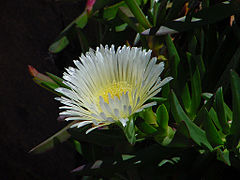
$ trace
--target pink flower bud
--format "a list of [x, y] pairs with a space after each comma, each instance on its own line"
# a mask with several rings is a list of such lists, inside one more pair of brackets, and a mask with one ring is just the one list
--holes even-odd
[[92, 9], [94, 4], [95, 4], [96, 0], [87, 0], [86, 8], [88, 13], [90, 13]]
[[51, 82], [55, 83], [51, 78], [37, 71], [33, 66], [29, 65], [28, 64], [28, 68], [29, 72], [33, 77], [43, 81], [50, 82]]

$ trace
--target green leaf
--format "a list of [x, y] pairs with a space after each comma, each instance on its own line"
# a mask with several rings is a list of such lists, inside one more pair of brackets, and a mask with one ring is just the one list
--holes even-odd
[[59, 87], [59, 85], [55, 83], [43, 81], [42, 80], [41, 84], [46, 87], [52, 90], [54, 90]]
[[96, 1], [93, 7], [92, 11], [96, 11], [100, 9], [110, 5], [114, 3], [113, 2], [112, 0], [96, 0]]
[[103, 15], [104, 19], [109, 20], [111, 20], [115, 18], [117, 14], [119, 7], [124, 6], [126, 5], [124, 1], [122, 1], [120, 2], [115, 4], [111, 6], [104, 8], [104, 10]]
[[196, 67], [196, 70], [191, 78], [191, 86], [192, 92], [191, 109], [191, 114], [193, 117], [196, 113], [199, 107], [201, 100], [201, 82], [200, 73], [198, 67]]
[[133, 29], [137, 32], [141, 32], [143, 29], [142, 30], [139, 26], [138, 27], [135, 23], [131, 18], [135, 17], [134, 16], [129, 9], [129, 8], [124, 7], [120, 7], [118, 11], [118, 15], [122, 21], [124, 21], [126, 23]]
[[69, 43], [69, 41], [67, 37], [65, 36], [61, 36], [63, 37], [59, 37], [61, 38], [59, 39], [52, 44], [51, 45], [49, 48], [49, 51], [52, 53], [57, 53], [63, 50]]
[[76, 18], [74, 22], [75, 22], [77, 27], [83, 29], [86, 25], [88, 21], [88, 18], [87, 11], [84, 11], [81, 15]]
[[127, 125], [124, 127], [123, 128], [124, 133], [127, 139], [130, 144], [134, 145], [136, 141], [135, 128], [133, 117], [130, 117], [128, 121], [127, 120]]
[[70, 89], [69, 88], [69, 87], [63, 83], [63, 79], [51, 73], [47, 72], [45, 73], [55, 82], [60, 86], [66, 88]]
[[[193, 121], [196, 125], [201, 126], [202, 126], [203, 121], [204, 117], [203, 119], [202, 115], [205, 108], [207, 111], [211, 111], [211, 109], [214, 109], [212, 107], [214, 103], [214, 96], [212, 96], [207, 100], [206, 100], [200, 110], [198, 111], [196, 116], [194, 120]], [[214, 123], [215, 123], [215, 122], [213, 119]], [[216, 117], [217, 119], [217, 114]]]
[[122, 157], [123, 161], [134, 158], [135, 157], [137, 156], [135, 155], [122, 154]]
[[187, 113], [190, 113], [191, 107], [191, 98], [189, 90], [188, 84], [186, 83], [182, 91], [181, 96], [182, 101], [184, 106], [184, 110], [185, 109]]
[[46, 152], [48, 150], [52, 149], [55, 145], [55, 141], [56, 139], [61, 143], [65, 141], [71, 137], [71, 135], [66, 131], [75, 123], [77, 122], [72, 122], [52, 136], [50, 137], [49, 138], [38, 145], [30, 150], [29, 153], [39, 154], [40, 153]]
[[216, 111], [215, 112], [214, 108], [211, 108], [209, 112], [209, 115], [212, 120], [217, 128], [222, 131], [222, 127], [219, 121]]
[[222, 145], [223, 143], [223, 142], [218, 132], [209, 115], [205, 107], [203, 111], [202, 110], [203, 116], [202, 116], [204, 119], [204, 127], [206, 134], [207, 138], [211, 144], [211, 145], [215, 147], [215, 146]]
[[163, 136], [167, 136], [168, 132], [168, 125], [169, 117], [168, 112], [164, 104], [163, 104], [159, 106], [156, 112], [157, 118], [157, 123], [159, 127], [158, 128], [159, 133]]
[[41, 81], [37, 78], [33, 78], [33, 80], [36, 84], [45, 89], [59, 96], [61, 96], [61, 94], [48, 87], [47, 88], [45, 84], [44, 86], [42, 83], [42, 81]]
[[157, 142], [163, 146], [166, 146], [170, 144], [174, 137], [176, 131], [172, 129], [172, 128], [168, 126], [167, 129], [166, 134], [163, 134], [163, 131], [162, 133], [160, 128], [158, 132], [158, 134], [157, 132], [154, 136], [154, 138], [156, 141]]
[[168, 144], [168, 147], [179, 148], [188, 148], [193, 146], [193, 144], [192, 140], [183, 135], [184, 134], [178, 131], [180, 130], [177, 130], [170, 144]]
[[118, 32], [124, 31], [127, 27], [129, 25], [127, 23], [123, 23], [123, 24], [116, 26], [115, 27], [115, 31]]
[[154, 27], [157, 27], [164, 23], [166, 15], [167, 8], [166, 7], [168, 2], [167, 0], [163, 0], [163, 1], [156, 3], [154, 3], [153, 12], [153, 23]]
[[151, 24], [150, 23], [144, 14], [139, 6], [135, 0], [125, 0], [125, 2], [128, 6], [131, 11], [134, 15], [135, 17], [138, 21], [145, 29], [150, 28], [151, 28]]
[[154, 97], [150, 98], [147, 102], [157, 102], [157, 104], [162, 104], [162, 103], [167, 101], [167, 98], [163, 97]]
[[155, 126], [157, 125], [156, 118], [156, 114], [153, 112], [152, 107], [150, 107], [143, 110], [144, 111], [139, 112], [139, 116], [143, 119], [144, 119], [144, 121], [148, 124]]
[[230, 134], [234, 136], [234, 138], [235, 142], [237, 146], [237, 144], [240, 138], [240, 79], [238, 75], [235, 71], [232, 70], [230, 73], [231, 75], [231, 83], [232, 95], [233, 113], [233, 117], [231, 126], [230, 130]]
[[191, 55], [195, 56], [196, 52], [197, 42], [196, 36], [195, 38], [194, 34], [188, 44], [188, 50], [191, 54]]
[[193, 58], [194, 59], [197, 66], [199, 70], [201, 79], [203, 78], [206, 72], [206, 70], [202, 56], [203, 55], [197, 55], [193, 56]]
[[140, 130], [144, 133], [148, 135], [152, 135], [157, 132], [157, 129], [151, 125], [146, 123], [143, 119], [139, 119], [136, 121], [136, 125], [138, 128]]
[[78, 38], [80, 43], [81, 48], [83, 53], [87, 52], [89, 49], [89, 45], [88, 41], [86, 37], [81, 29], [78, 28], [76, 29]]
[[228, 134], [229, 132], [229, 124], [228, 124], [226, 115], [224, 106], [224, 102], [222, 88], [221, 86], [220, 89], [219, 87], [216, 93], [216, 110], [218, 117], [218, 119], [222, 128], [222, 132], [225, 134]]
[[[168, 83], [162, 88], [162, 92], [160, 93], [162, 93], [162, 97], [168, 99], [169, 98], [170, 90], [170, 84]], [[169, 113], [170, 109], [170, 105], [169, 101], [164, 101], [166, 102], [163, 102], [166, 107]]]
[[227, 118], [227, 121], [232, 121], [232, 111], [225, 102], [224, 104], [224, 107]]
[[[189, 118], [183, 110], [177, 99], [177, 98], [174, 92], [172, 90], [170, 98], [172, 113], [175, 120], [179, 125], [182, 121], [185, 124], [188, 131], [189, 135], [194, 141], [198, 145], [207, 147], [209, 150], [213, 150], [212, 146], [209, 143], [207, 139], [205, 131], [200, 128], [189, 119]], [[185, 135], [187, 134], [185, 132], [181, 132]]]
[[82, 150], [81, 145], [77, 140], [73, 140], [74, 146], [77, 152], [82, 155], [83, 154]]
[[217, 149], [217, 159], [223, 162], [229, 166], [231, 166], [231, 164], [229, 156], [229, 151], [227, 150], [222, 151], [221, 149]]
[[176, 81], [178, 73], [178, 66], [180, 62], [180, 58], [177, 51], [175, 46], [170, 36], [171, 35], [167, 35], [165, 36], [165, 40], [167, 47], [170, 61], [170, 65], [171, 75], [174, 79], [172, 82], [172, 83]]
[[211, 93], [203, 93], [200, 95], [204, 98], [202, 99], [208, 100], [214, 95]]

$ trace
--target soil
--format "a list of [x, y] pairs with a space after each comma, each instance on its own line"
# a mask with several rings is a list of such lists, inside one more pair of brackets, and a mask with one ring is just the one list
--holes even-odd
[[[47, 71], [60, 76], [62, 72], [56, 67], [56, 61], [53, 55], [49, 54], [48, 47], [54, 40], [64, 27], [80, 13], [84, 7], [80, 3], [76, 3], [69, 1], [60, 2], [55, 0], [14, 0], [10, 1], [1, 1], [0, 6], [0, 101], [1, 122], [0, 131], [0, 179], [16, 179], [33, 180], [37, 179], [52, 180], [57, 179], [72, 180], [76, 178], [69, 172], [77, 166], [75, 159], [76, 154], [69, 144], [63, 143], [58, 147], [43, 154], [37, 155], [29, 154], [28, 151], [59, 130], [66, 125], [64, 122], [58, 122], [57, 119], [59, 111], [58, 108], [59, 104], [54, 99], [54, 95], [34, 83], [28, 71], [27, 67], [28, 63], [36, 68], [41, 72]], [[64, 56], [58, 58], [63, 58]]]

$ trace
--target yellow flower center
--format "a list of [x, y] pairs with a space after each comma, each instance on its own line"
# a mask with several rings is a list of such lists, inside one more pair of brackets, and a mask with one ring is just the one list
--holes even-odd
[[129, 92], [130, 95], [132, 89], [130, 85], [126, 82], [124, 81], [120, 81], [122, 82], [114, 82], [111, 84], [110, 84], [104, 88], [98, 91], [97, 96], [97, 97], [102, 96], [105, 102], [109, 103], [108, 96], [108, 94], [110, 94], [112, 99], [116, 96], [116, 97], [120, 98], [120, 96], [124, 93]]

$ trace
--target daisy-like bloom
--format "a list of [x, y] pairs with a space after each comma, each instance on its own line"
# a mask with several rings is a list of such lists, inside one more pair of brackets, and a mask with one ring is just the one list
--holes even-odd
[[65, 110], [59, 114], [67, 117], [66, 120], [75, 120], [79, 121], [71, 127], [81, 127], [89, 124], [93, 124], [93, 127], [86, 132], [87, 133], [96, 128], [114, 123], [120, 123], [125, 127], [129, 119], [129, 117], [135, 113], [142, 111], [144, 108], [151, 107], [157, 103], [154, 102], [143, 104], [148, 100], [160, 92], [162, 86], [169, 82], [173, 77], [168, 77], [163, 80], [159, 77], [164, 68], [164, 62], [157, 64], [157, 58], [151, 58], [151, 50], [147, 51], [141, 48], [133, 47], [132, 48], [124, 46], [120, 48], [119, 46], [115, 52], [114, 44], [110, 48], [107, 46], [100, 46], [95, 51], [91, 49], [85, 55], [81, 55], [80, 60], [73, 60], [77, 68], [69, 67], [63, 75], [64, 83], [71, 88], [68, 89], [64, 88], [58, 88], [55, 90], [64, 96], [55, 98], [65, 105], [65, 106], [59, 108]]

